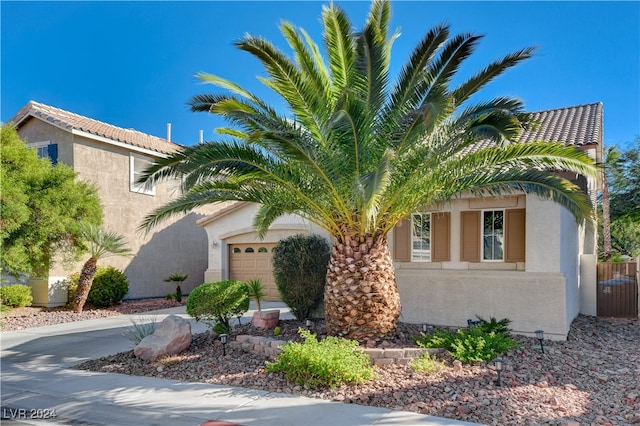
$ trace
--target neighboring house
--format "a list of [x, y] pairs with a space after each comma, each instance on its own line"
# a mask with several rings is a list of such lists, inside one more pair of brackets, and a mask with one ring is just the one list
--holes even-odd
[[[154, 159], [163, 157], [180, 149], [180, 145], [130, 129], [121, 128], [73, 113], [31, 101], [10, 120], [23, 140], [30, 146], [36, 148], [40, 157], [48, 157], [55, 163], [62, 163], [71, 166], [82, 180], [93, 183], [97, 188], [103, 210], [104, 227], [122, 234], [134, 255], [130, 257], [110, 257], [101, 261], [100, 265], [111, 265], [124, 271], [131, 284], [126, 298], [159, 297], [175, 291], [175, 285], [163, 281], [174, 272], [190, 274], [182, 289], [186, 293], [203, 282], [203, 273], [207, 266], [205, 233], [194, 224], [197, 220], [221, 207], [216, 206], [165, 221], [145, 235], [137, 230], [144, 217], [154, 209], [168, 202], [176, 196], [177, 184], [168, 181], [148, 188], [135, 183], [139, 175]], [[49, 276], [29, 280], [34, 290], [34, 304], [42, 306], [58, 306], [67, 303], [66, 292], [61, 283], [72, 272], [79, 271], [81, 262], [73, 269], [66, 269], [58, 261], [49, 272]]]
[[[401, 322], [462, 326], [477, 315], [486, 318], [510, 318], [515, 332], [528, 334], [542, 328], [550, 339], [566, 339], [572, 320], [580, 313], [596, 315], [596, 240], [594, 224], [579, 226], [570, 212], [556, 203], [543, 200], [535, 195], [521, 195], [481, 198], [464, 195], [442, 206], [428, 206], [397, 225], [388, 237], [396, 269], [396, 278], [402, 305]], [[205, 280], [260, 278], [269, 285], [269, 299], [277, 299], [271, 268], [271, 251], [280, 238], [302, 232], [328, 235], [297, 216], [280, 217], [262, 241], [250, 226], [258, 206], [248, 203], [236, 203], [225, 209], [198, 221], [198, 225], [205, 228], [209, 237], [209, 267], [205, 273]], [[596, 161], [601, 161], [603, 108], [601, 103], [596, 103], [533, 113], [541, 125], [534, 131], [524, 132], [520, 141], [558, 141], [580, 147]], [[564, 174], [588, 193], [594, 203], [598, 182]]]

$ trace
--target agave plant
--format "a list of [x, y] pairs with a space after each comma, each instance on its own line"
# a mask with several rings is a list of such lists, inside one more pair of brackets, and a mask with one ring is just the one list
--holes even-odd
[[202, 73], [198, 78], [221, 89], [221, 93], [196, 95], [190, 102], [192, 110], [226, 117], [231, 126], [217, 129], [221, 139], [185, 149], [159, 161], [145, 172], [140, 182], [170, 178], [183, 179], [183, 195], [150, 213], [140, 227], [148, 229], [167, 217], [211, 203], [234, 200], [261, 204], [253, 223], [259, 235], [263, 236], [276, 219], [288, 213], [297, 215], [325, 229], [335, 239], [326, 279], [325, 306], [329, 333], [360, 340], [387, 336], [395, 331], [401, 307], [386, 235], [397, 223], [422, 207], [445, 202], [465, 192], [486, 195], [528, 192], [563, 204], [580, 220], [590, 214], [591, 204], [577, 187], [551, 173], [559, 169], [595, 177], [595, 168], [585, 153], [558, 143], [516, 143], [522, 130], [533, 124], [521, 101], [507, 96], [477, 102], [476, 92], [505, 71], [532, 56], [534, 48], [524, 48], [494, 61], [468, 79], [455, 78], [462, 63], [472, 54], [482, 37], [467, 33], [451, 35], [449, 25], [438, 25], [425, 33], [394, 80], [390, 72], [392, 45], [398, 34], [389, 32], [390, 2], [374, 0], [362, 29], [356, 30], [342, 9], [333, 3], [322, 10], [324, 52], [305, 30], [284, 21], [279, 27], [294, 54], [291, 58], [263, 38], [247, 35], [235, 43], [238, 48], [260, 60], [267, 75], [259, 80], [283, 99], [289, 109], [278, 112], [256, 94], [220, 76]]

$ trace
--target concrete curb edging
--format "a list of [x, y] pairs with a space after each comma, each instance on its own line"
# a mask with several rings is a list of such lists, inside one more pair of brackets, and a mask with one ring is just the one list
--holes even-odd
[[[409, 364], [414, 358], [418, 358], [427, 353], [432, 355], [440, 353], [445, 349], [407, 348], [363, 348], [363, 352], [369, 356], [373, 365], [388, 365], [392, 364], [403, 365]], [[279, 347], [288, 342], [269, 337], [247, 335], [238, 335], [235, 341], [229, 343], [229, 347], [233, 349], [239, 349], [243, 351], [265, 356], [272, 359], [278, 356], [283, 350]]]

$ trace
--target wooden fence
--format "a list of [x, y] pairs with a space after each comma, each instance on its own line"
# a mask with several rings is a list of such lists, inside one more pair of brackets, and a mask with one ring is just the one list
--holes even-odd
[[597, 263], [597, 315], [603, 317], [638, 318], [638, 261], [634, 262], [614, 263]]

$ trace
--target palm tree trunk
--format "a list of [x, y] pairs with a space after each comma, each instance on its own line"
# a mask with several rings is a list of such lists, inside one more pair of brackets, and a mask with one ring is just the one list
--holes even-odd
[[395, 280], [395, 274], [386, 238], [382, 236], [373, 236], [367, 235], [361, 242], [358, 236], [347, 238], [343, 241], [336, 241], [332, 249], [325, 289], [325, 299], [326, 321], [329, 334], [361, 341], [389, 337], [395, 332], [401, 308], [400, 299]]
[[95, 257], [90, 257], [83, 266], [79, 279], [76, 293], [74, 298], [73, 305], [74, 312], [81, 313], [86, 302], [89, 293], [91, 289], [92, 282], [97, 272], [97, 263], [98, 259]]
[[603, 218], [602, 216], [603, 224], [603, 235], [604, 261], [608, 262], [612, 255], [611, 223], [610, 216], [610, 196], [607, 177], [605, 171], [601, 172], [603, 177], [602, 182], [602, 200]]

